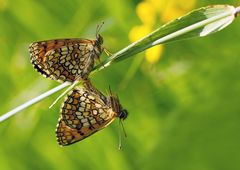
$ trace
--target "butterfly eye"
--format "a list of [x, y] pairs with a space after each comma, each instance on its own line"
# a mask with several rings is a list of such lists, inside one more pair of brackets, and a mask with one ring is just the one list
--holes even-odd
[[125, 120], [126, 119], [128, 115], [128, 111], [124, 109], [120, 112], [119, 117], [119, 118]]

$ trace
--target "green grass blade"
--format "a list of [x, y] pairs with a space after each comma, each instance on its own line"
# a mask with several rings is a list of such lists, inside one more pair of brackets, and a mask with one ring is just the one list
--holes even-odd
[[180, 18], [177, 19], [162, 26], [148, 35], [144, 37], [138, 41], [131, 44], [125, 48], [114, 54], [103, 62], [102, 64], [97, 65], [94, 69], [93, 73], [107, 67], [113, 63], [120, 61], [136, 54], [154, 46], [160, 44], [170, 42], [177, 41], [189, 38], [206, 36], [221, 30], [230, 24], [231, 24], [239, 12], [239, 8], [236, 8], [232, 6], [226, 5], [213, 5], [215, 6], [210, 6], [197, 9]]

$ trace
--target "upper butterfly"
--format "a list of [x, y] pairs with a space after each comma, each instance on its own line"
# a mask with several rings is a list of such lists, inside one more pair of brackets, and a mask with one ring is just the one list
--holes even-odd
[[36, 42], [30, 44], [29, 49], [31, 62], [36, 70], [46, 77], [62, 82], [73, 82], [78, 79], [86, 79], [93, 68], [94, 67], [94, 63], [96, 59], [100, 60], [100, 55], [104, 49], [102, 46], [103, 42], [103, 38], [98, 34], [101, 25], [97, 27], [96, 40], [82, 39], [61, 39], [51, 40]]

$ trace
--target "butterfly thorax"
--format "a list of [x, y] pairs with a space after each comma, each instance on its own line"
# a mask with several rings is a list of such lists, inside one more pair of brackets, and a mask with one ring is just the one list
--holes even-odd
[[93, 44], [94, 48], [95, 55], [97, 58], [98, 60], [103, 50], [102, 43], [103, 45], [103, 39], [101, 35], [99, 34], [97, 34], [96, 39]]

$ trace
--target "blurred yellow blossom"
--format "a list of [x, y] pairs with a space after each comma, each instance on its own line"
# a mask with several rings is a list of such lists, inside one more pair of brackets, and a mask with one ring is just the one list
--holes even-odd
[[153, 64], [157, 62], [160, 58], [162, 53], [163, 53], [163, 45], [159, 45], [155, 46], [147, 50], [146, 49], [145, 57], [146, 55], [146, 59], [149, 63]]
[[161, 21], [163, 22], [167, 22], [177, 18], [185, 14], [189, 11], [194, 8], [196, 1], [197, 0], [181, 0], [177, 1], [175, 0], [171, 0], [166, 3], [164, 7], [164, 8], [161, 12]]
[[136, 26], [131, 29], [129, 33], [129, 37], [130, 41], [134, 42], [138, 40], [144, 36], [148, 34], [152, 31], [152, 28], [150, 26], [146, 25], [138, 25], [140, 26]]
[[165, 3], [169, 1], [163, 0], [147, 0], [145, 1], [151, 3], [154, 8], [158, 11], [162, 11], [161, 10], [164, 6]]
[[152, 3], [144, 1], [138, 4], [136, 8], [136, 12], [138, 16], [141, 20], [144, 23], [142, 24], [150, 25], [150, 26], [155, 24], [156, 18], [157, 14], [156, 16], [156, 11]]
[[[142, 25], [139, 25], [132, 28], [129, 33], [129, 39], [133, 42], [138, 40], [148, 34], [152, 31], [155, 25], [157, 25], [158, 18], [160, 18], [161, 22], [165, 22], [164, 23], [177, 18], [183, 15], [193, 9], [196, 3], [196, 0], [144, 0], [138, 4], [136, 8], [136, 12], [138, 16], [142, 23]], [[163, 45], [159, 45], [146, 50], [145, 54], [146, 60], [147, 61], [152, 64], [156, 63], [160, 58], [163, 52], [164, 47]]]

